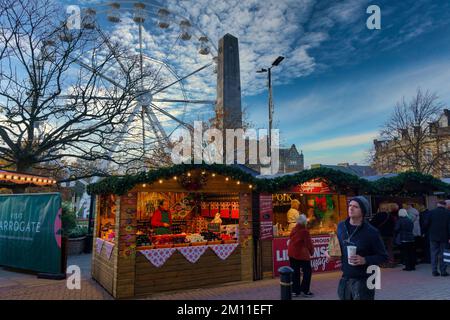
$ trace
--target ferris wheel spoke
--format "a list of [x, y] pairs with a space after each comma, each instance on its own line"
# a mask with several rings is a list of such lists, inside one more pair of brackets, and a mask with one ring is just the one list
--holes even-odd
[[109, 39], [100, 28], [96, 27], [97, 30], [106, 44], [113, 55], [115, 59], [118, 63], [120, 67], [125, 74], [128, 72], [124, 65], [117, 55], [116, 49], [114, 48], [109, 40]]
[[143, 106], [143, 108], [150, 122], [150, 126], [152, 127], [152, 131], [153, 131], [156, 137], [159, 142], [160, 147], [163, 147], [163, 140], [165, 144], [166, 143], [168, 142], [168, 138], [166, 133], [158, 119], [154, 113], [153, 110], [149, 109], [148, 106]]
[[[214, 63], [209, 63], [205, 65], [189, 74], [179, 79], [178, 79], [170, 84], [152, 93], [154, 95], [163, 91], [184, 80], [203, 70], [208, 67], [212, 65]], [[148, 92], [146, 91], [142, 92], [144, 93]]]
[[189, 124], [179, 119], [168, 112], [152, 103], [150, 103], [150, 106], [154, 109], [165, 115], [175, 121], [192, 131], [195, 129]]
[[149, 86], [150, 90], [153, 90], [153, 85], [160, 73], [163, 67], [163, 66], [167, 64], [167, 59], [170, 55], [181, 37], [179, 34], [176, 40], [170, 49], [165, 56], [161, 63], [157, 72], [150, 85]]
[[154, 98], [153, 101], [158, 102], [178, 103], [182, 103], [199, 104], [215, 104], [216, 102], [212, 100], [199, 100], [181, 99], [160, 99]]
[[82, 67], [97, 75], [106, 80], [117, 87], [125, 91], [126, 91], [126, 88], [107, 76], [106, 76], [99, 71], [83, 62], [78, 59], [75, 59], [75, 62]]

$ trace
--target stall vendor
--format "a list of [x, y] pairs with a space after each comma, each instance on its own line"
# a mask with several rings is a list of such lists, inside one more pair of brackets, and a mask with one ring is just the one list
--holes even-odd
[[291, 201], [291, 207], [287, 213], [288, 231], [290, 231], [296, 226], [298, 217], [300, 216], [300, 214], [298, 210], [300, 205], [300, 202], [297, 200], [295, 199]]
[[166, 200], [160, 200], [158, 204], [158, 208], [155, 211], [152, 217], [151, 222], [152, 226], [155, 230], [156, 235], [171, 234], [170, 227], [172, 223], [172, 218], [170, 213], [168, 209], [168, 201]]

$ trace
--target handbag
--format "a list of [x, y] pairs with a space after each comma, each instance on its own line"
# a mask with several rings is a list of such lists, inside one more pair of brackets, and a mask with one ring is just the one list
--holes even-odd
[[328, 255], [331, 257], [341, 257], [342, 255], [338, 237], [336, 233], [331, 233], [330, 236], [330, 238], [328, 246]]

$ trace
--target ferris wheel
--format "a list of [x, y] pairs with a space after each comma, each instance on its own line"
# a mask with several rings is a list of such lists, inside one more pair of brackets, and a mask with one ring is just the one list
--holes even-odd
[[[151, 158], [155, 150], [168, 150], [171, 135], [177, 128], [182, 127], [193, 130], [193, 121], [210, 118], [214, 113], [216, 89], [217, 57], [218, 51], [216, 46], [202, 30], [194, 25], [190, 19], [174, 11], [155, 4], [132, 1], [119, 1], [104, 3], [96, 3], [94, 8], [82, 8], [80, 27], [90, 33], [93, 40], [92, 48], [77, 56], [76, 63], [80, 68], [90, 72], [95, 72], [101, 81], [101, 85], [92, 97], [96, 101], [115, 99], [111, 93], [125, 90], [122, 79], [126, 79], [139, 82], [131, 94], [130, 112], [117, 144], [135, 145], [133, 156], [144, 160], [141, 169], [145, 169], [145, 159]], [[72, 41], [70, 30], [66, 30], [58, 36], [61, 41], [68, 42]], [[68, 90], [57, 99], [72, 100], [78, 97]], [[109, 161], [103, 161], [100, 169], [107, 169]], [[103, 64], [101, 71], [95, 68], [99, 63]], [[94, 45], [95, 42], [103, 44], [99, 47]], [[109, 150], [112, 155], [115, 150]]]

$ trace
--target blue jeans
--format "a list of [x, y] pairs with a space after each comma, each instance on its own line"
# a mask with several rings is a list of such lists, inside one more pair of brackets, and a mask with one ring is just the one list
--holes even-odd
[[447, 242], [431, 241], [430, 242], [430, 250], [432, 269], [433, 273], [438, 271], [438, 265], [439, 263], [440, 272], [442, 273], [446, 273], [446, 267], [447, 267], [443, 260], [443, 253], [448, 244]]

